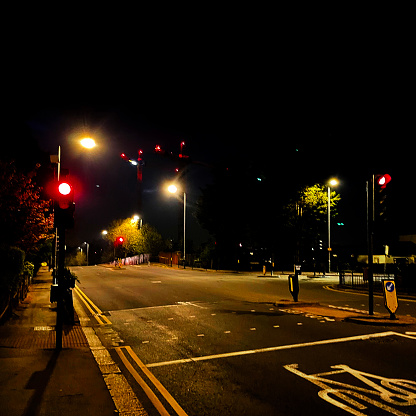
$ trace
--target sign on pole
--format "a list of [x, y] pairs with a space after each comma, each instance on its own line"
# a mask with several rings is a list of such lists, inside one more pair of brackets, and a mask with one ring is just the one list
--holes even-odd
[[383, 285], [383, 290], [385, 305], [386, 309], [390, 312], [390, 319], [396, 319], [395, 314], [395, 313], [398, 308], [398, 303], [395, 283], [394, 280], [384, 280], [382, 281]]

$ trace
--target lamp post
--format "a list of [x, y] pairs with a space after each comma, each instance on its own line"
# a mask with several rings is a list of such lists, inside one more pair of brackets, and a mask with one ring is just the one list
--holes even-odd
[[[55, 243], [54, 254], [55, 252], [54, 267], [55, 274], [54, 283], [57, 283], [57, 314], [55, 330], [56, 328], [56, 349], [61, 351], [62, 347], [63, 321], [64, 321], [65, 293], [68, 288], [64, 287], [65, 248], [66, 229], [64, 225], [56, 226], [55, 237]], [[52, 155], [51, 158], [51, 162], [57, 164], [57, 173], [56, 178], [59, 182], [61, 178], [61, 146], [58, 146], [58, 156]], [[90, 138], [85, 138], [79, 141], [84, 148], [91, 149], [95, 146], [95, 141]], [[87, 265], [88, 263], [88, 243], [87, 246]]]
[[86, 246], [86, 264], [88, 267], [89, 263], [89, 243], [85, 242], [84, 243]]
[[327, 191], [328, 193], [328, 205], [327, 209], [328, 217], [328, 265], [328, 273], [332, 272], [331, 271], [331, 250], [332, 252], [331, 243], [331, 223], [330, 218], [331, 192], [331, 186], [333, 187], [337, 186], [339, 183], [338, 179], [332, 178], [328, 183]]
[[[185, 267], [186, 251], [186, 192], [183, 192], [183, 255], [184, 265]], [[170, 184], [167, 188], [168, 192], [172, 194], [176, 194], [179, 190], [177, 186], [174, 184]]]

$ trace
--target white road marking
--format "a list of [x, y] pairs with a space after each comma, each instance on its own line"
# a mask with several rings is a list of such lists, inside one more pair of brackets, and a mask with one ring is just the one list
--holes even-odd
[[[358, 292], [350, 291], [335, 289], [330, 286], [323, 286], [323, 289], [336, 292], [345, 293], [361, 296], [364, 296], [368, 298], [368, 294], [366, 293], [360, 293]], [[398, 299], [400, 302], [400, 300], [408, 302], [416, 302], [416, 299], [407, 299], [401, 298], [399, 295]], [[374, 298], [383, 298], [383, 295], [378, 295], [374, 294]], [[364, 306], [366, 305], [361, 305]]]
[[223, 332], [225, 333], [223, 334], [228, 334], [232, 332], [228, 330]]
[[250, 331], [256, 331], [256, 329], [257, 328], [254, 327], [250, 328]]
[[[356, 416], [366, 416], [359, 410], [365, 410], [367, 406], [357, 401], [357, 399], [361, 400], [397, 416], [408, 416], [408, 414], [400, 411], [382, 402], [377, 401], [367, 396], [367, 394], [374, 395], [390, 405], [403, 406], [411, 406], [416, 404], [416, 382], [411, 380], [395, 379], [391, 379], [353, 369], [348, 366], [343, 364], [331, 366], [335, 371], [313, 374], [308, 375], [298, 370], [298, 364], [284, 365], [285, 369], [309, 381], [323, 389], [318, 392], [318, 396], [329, 403], [350, 413]], [[322, 377], [342, 373], [347, 373], [353, 376], [361, 382], [366, 384], [374, 390], [371, 390]], [[375, 379], [380, 381], [380, 384], [370, 380]], [[340, 388], [329, 387], [332, 385]], [[336, 398], [343, 400], [339, 402]]]
[[34, 331], [50, 331], [54, 330], [54, 327], [50, 326], [35, 326], [34, 329]]
[[151, 281], [152, 284], [158, 284], [162, 283], [162, 281]]
[[206, 308], [191, 302], [177, 302], [174, 304], [163, 305], [157, 306], [152, 306], [135, 308], [123, 309], [115, 311], [116, 312], [142, 310], [153, 309], [162, 308], [166, 308], [184, 306], [192, 306], [200, 308], [207, 309]]
[[207, 307], [202, 306], [198, 304], [194, 303], [196, 301], [191, 302], [193, 301], [189, 301], [185, 302], [175, 302], [179, 305], [188, 305], [196, 307], [203, 309], [207, 309]]
[[390, 336], [398, 336], [413, 339], [411, 336], [392, 331], [385, 332], [377, 333], [341, 338], [338, 338], [325, 340], [308, 342], [304, 343], [285, 345], [256, 349], [231, 352], [197, 357], [180, 359], [171, 361], [159, 362], [147, 364], [148, 368], [161, 366], [196, 362], [222, 358], [226, 358], [261, 353], [292, 349], [315, 346], [325, 345], [348, 342], [355, 341], [367, 340], [375, 338], [380, 338]]
[[[356, 313], [365, 314], [367, 315], [369, 311], [357, 309], [356, 308], [346, 307], [349, 305], [343, 306], [345, 307], [340, 306], [328, 305], [329, 308], [337, 309], [342, 310], [348, 311]], [[364, 306], [366, 305], [361, 305]], [[377, 315], [377, 312], [376, 313]]]

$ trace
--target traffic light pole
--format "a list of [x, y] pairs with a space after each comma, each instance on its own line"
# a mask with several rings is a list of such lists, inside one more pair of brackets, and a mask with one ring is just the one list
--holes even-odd
[[373, 268], [373, 251], [374, 229], [374, 175], [372, 175], [371, 180], [366, 182], [367, 208], [367, 235], [368, 257], [368, 272], [369, 294], [369, 315], [374, 315], [374, 300], [373, 293], [374, 289]]
[[65, 227], [57, 227], [57, 234], [59, 238], [59, 242], [57, 268], [57, 281], [58, 287], [57, 308], [56, 331], [56, 349], [58, 350], [62, 349], [63, 320], [64, 320], [64, 276], [63, 276], [65, 264]]

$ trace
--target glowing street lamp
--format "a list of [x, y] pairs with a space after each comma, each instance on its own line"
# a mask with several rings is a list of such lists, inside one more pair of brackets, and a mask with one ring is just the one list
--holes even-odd
[[[184, 266], [185, 268], [186, 240], [186, 194], [187, 193], [183, 192], [183, 205], [184, 209], [183, 214], [183, 224], [184, 222], [183, 231], [183, 252]], [[174, 184], [170, 184], [167, 188], [167, 191], [172, 194], [176, 194], [179, 190], [178, 186]]]
[[328, 273], [330, 273], [331, 269], [331, 250], [332, 252], [331, 244], [331, 240], [330, 217], [331, 191], [331, 186], [333, 187], [337, 186], [340, 182], [335, 178], [333, 178], [328, 181], [328, 206], [327, 210], [328, 214]]
[[171, 194], [175, 194], [178, 190], [177, 186], [173, 184], [169, 185], [167, 188], [168, 192], [173, 193]]
[[80, 140], [81, 145], [85, 148], [87, 149], [91, 149], [95, 147], [96, 145], [95, 140], [91, 138], [84, 138]]

